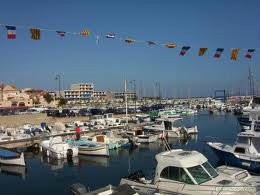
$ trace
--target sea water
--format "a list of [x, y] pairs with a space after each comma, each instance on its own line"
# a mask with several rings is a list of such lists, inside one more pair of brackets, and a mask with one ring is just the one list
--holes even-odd
[[[141, 169], [148, 178], [152, 178], [155, 171], [156, 165], [155, 155], [160, 152], [165, 150], [164, 145], [160, 139], [156, 142], [148, 144], [142, 144], [138, 147], [133, 149], [122, 149], [110, 150], [110, 158], [102, 157], [79, 156], [69, 163], [65, 160], [54, 160], [44, 157], [36, 151], [31, 151], [25, 152], [26, 168], [20, 167], [1, 167], [0, 180], [1, 194], [10, 195], [19, 195], [23, 194], [30, 195], [51, 195], [70, 194], [69, 189], [70, 185], [74, 183], [81, 183], [85, 185], [87, 189], [91, 190], [111, 184], [118, 185], [121, 178], [126, 176], [131, 172]], [[168, 141], [171, 147], [175, 149], [180, 148], [191, 150], [197, 150], [203, 153], [209, 160], [213, 166], [217, 166], [219, 161], [217, 157], [210, 148], [206, 145], [206, 141], [217, 141], [227, 143], [234, 143], [237, 134], [240, 130], [236, 117], [230, 113], [220, 113], [211, 115], [206, 112], [199, 112], [197, 115], [184, 118], [179, 125], [184, 125], [189, 126], [198, 125], [199, 134], [190, 138], [189, 140], [169, 139]]]

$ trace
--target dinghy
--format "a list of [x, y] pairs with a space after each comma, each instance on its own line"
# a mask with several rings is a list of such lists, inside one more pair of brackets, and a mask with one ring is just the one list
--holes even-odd
[[1, 146], [0, 151], [0, 163], [3, 164], [12, 165], [16, 165], [25, 166], [24, 154], [22, 153], [17, 152], [9, 149], [3, 148]]

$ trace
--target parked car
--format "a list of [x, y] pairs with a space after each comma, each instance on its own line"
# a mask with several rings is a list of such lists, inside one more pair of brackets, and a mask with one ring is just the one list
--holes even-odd
[[86, 108], [83, 108], [79, 110], [78, 115], [81, 116], [90, 116], [91, 115], [90, 111]]

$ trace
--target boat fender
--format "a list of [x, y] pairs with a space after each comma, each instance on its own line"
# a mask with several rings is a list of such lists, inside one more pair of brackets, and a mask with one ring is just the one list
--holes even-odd
[[35, 148], [39, 148], [40, 147], [38, 143], [34, 143], [33, 146]]

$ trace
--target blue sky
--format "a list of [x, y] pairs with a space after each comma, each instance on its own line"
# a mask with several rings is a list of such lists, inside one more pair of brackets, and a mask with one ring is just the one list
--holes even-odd
[[[198, 96], [213, 95], [215, 89], [224, 89], [234, 93], [240, 91], [245, 92], [248, 85], [248, 66], [250, 65], [256, 80], [256, 84], [260, 84], [259, 20], [260, 0], [166, 0], [162, 1], [156, 0], [113, 0], [109, 1], [95, 0], [55, 0], [36, 1], [34, 0], [14, 1], [1, 0], [0, 9], [0, 24], [11, 24], [28, 27], [35, 27], [72, 32], [78, 32], [87, 27], [91, 32], [91, 36], [87, 37], [68, 35], [63, 38], [58, 37], [54, 32], [42, 31], [40, 42], [31, 40], [28, 28], [17, 28], [17, 40], [7, 40], [5, 27], [1, 26], [0, 31], [0, 82], [16, 84], [20, 88], [27, 87], [48, 89], [52, 90], [57, 89], [57, 82], [54, 78], [57, 73], [61, 75], [62, 88], [66, 90], [72, 83], [83, 82], [94, 82], [97, 90], [119, 90], [123, 88], [123, 81], [125, 77], [129, 80], [135, 80], [138, 92], [141, 87], [144, 95], [155, 95], [155, 82], [160, 82], [162, 96]], [[119, 40], [108, 40], [103, 37], [108, 32], [114, 32], [117, 36], [122, 38], [131, 37], [138, 40], [150, 40], [161, 43], [174, 42], [178, 46], [174, 49], [169, 49], [163, 46], [150, 47], [143, 43], [127, 44]], [[230, 48], [241, 48], [240, 54], [237, 61], [230, 61]], [[248, 48], [258, 48], [251, 60], [245, 59], [244, 56]], [[224, 52], [220, 59], [212, 58], [217, 47], [225, 48]], [[180, 48], [187, 45], [192, 47], [184, 57], [179, 56]], [[206, 55], [202, 57], [197, 56], [199, 47], [209, 47]], [[100, 35], [100, 43], [96, 44], [95, 35]]]

